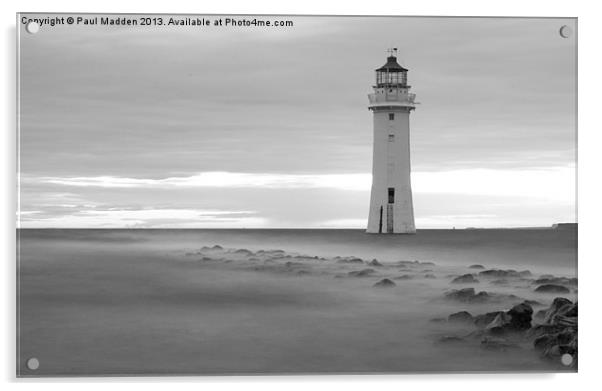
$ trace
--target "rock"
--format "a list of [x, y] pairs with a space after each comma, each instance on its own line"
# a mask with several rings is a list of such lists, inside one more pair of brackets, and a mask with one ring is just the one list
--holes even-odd
[[545, 278], [540, 278], [534, 281], [534, 284], [540, 285], [545, 284], [561, 285], [576, 286], [578, 285], [578, 280], [577, 278], [555, 277], [549, 277]]
[[519, 272], [515, 270], [511, 269], [506, 270], [496, 269], [490, 269], [481, 272], [480, 271], [478, 275], [482, 277], [495, 278], [513, 278], [526, 277], [531, 276], [531, 272], [527, 270], [521, 271]]
[[450, 283], [459, 284], [478, 283], [479, 281], [471, 274], [464, 274], [464, 275], [454, 278]]
[[555, 309], [548, 310], [544, 319], [544, 324], [558, 325], [565, 326], [571, 326], [576, 325], [577, 321], [577, 304], [569, 304], [567, 303], [554, 310]]
[[424, 277], [426, 279], [436, 279], [436, 276], [432, 274], [425, 274]]
[[564, 315], [568, 317], [577, 317], [578, 315], [578, 304], [576, 301], [568, 310]]
[[473, 317], [469, 312], [465, 311], [462, 311], [448, 315], [448, 322], [455, 323], [471, 323], [471, 325], [474, 321]]
[[346, 258], [339, 258], [337, 261], [337, 263], [362, 263], [363, 265], [364, 261], [362, 259], [354, 257], [348, 257]]
[[574, 357], [573, 366], [576, 365], [577, 348], [578, 312], [578, 305], [565, 298], [557, 297], [553, 302], [544, 315], [544, 323], [536, 326], [530, 329], [527, 334], [527, 338], [534, 338], [533, 345], [536, 350], [539, 351], [542, 357], [548, 358], [556, 360], [563, 354], [570, 354]]
[[524, 303], [529, 304], [531, 306], [542, 306], [543, 304], [536, 300], [525, 300]]
[[296, 256], [292, 256], [292, 258], [300, 260], [312, 260], [317, 259], [317, 258], [309, 256], [299, 255], [294, 255]]
[[550, 284], [546, 284], [540, 286], [535, 289], [535, 292], [544, 293], [570, 293], [569, 289], [561, 285]]
[[478, 264], [475, 264], [471, 265], [467, 268], [474, 269], [484, 269], [486, 268], [482, 265]]
[[511, 349], [515, 349], [519, 348], [518, 345], [512, 343], [508, 340], [504, 338], [494, 337], [488, 336], [481, 339], [481, 347], [484, 349], [490, 350], [505, 351]]
[[465, 302], [483, 302], [489, 299], [490, 295], [486, 292], [482, 291], [476, 294], [474, 288], [465, 288], [458, 290], [453, 290], [445, 293], [445, 298]]
[[508, 285], [509, 283], [509, 281], [505, 279], [498, 279], [490, 281], [491, 284], [498, 285]]
[[396, 277], [393, 278], [396, 280], [409, 280], [414, 278], [414, 276], [406, 274]]
[[431, 269], [425, 269], [420, 272], [425, 273], [429, 273], [434, 271]]
[[375, 273], [375, 270], [374, 269], [366, 268], [368, 269], [364, 269], [357, 271], [352, 271], [348, 273], [349, 276], [358, 277], [364, 277], [369, 276], [374, 273]]
[[577, 352], [577, 334], [576, 330], [566, 329], [567, 330], [552, 334], [545, 334], [535, 339], [533, 343], [534, 347], [543, 357], [555, 359], [566, 353], [576, 356]]
[[543, 350], [551, 348], [555, 343], [556, 339], [556, 334], [543, 334], [535, 339], [533, 343], [534, 348], [537, 350], [543, 351]]
[[531, 323], [533, 311], [532, 307], [528, 304], [524, 302], [523, 303], [516, 305], [506, 312], [498, 311], [488, 313], [476, 316], [474, 322], [478, 329], [485, 330], [487, 334], [494, 335], [503, 335], [509, 333], [513, 333], [526, 331], [531, 327]]
[[371, 260], [373, 261], [368, 262], [369, 267], [370, 266], [376, 267], [380, 267], [384, 266], [376, 259]]
[[445, 294], [446, 297], [452, 299], [456, 299], [462, 301], [467, 301], [474, 297], [476, 293], [474, 288], [462, 288], [464, 289], [457, 290], [453, 290]]
[[489, 269], [491, 270], [487, 270], [480, 272], [479, 271], [479, 276], [494, 278], [519, 277], [519, 273], [515, 270], [511, 270]]
[[548, 308], [544, 317], [544, 324], [550, 324], [553, 317], [557, 314], [560, 309], [564, 307], [568, 310], [568, 306], [574, 304], [569, 300], [565, 298], [561, 297], [556, 297], [553, 301], [550, 307]]
[[394, 282], [387, 278], [384, 278], [373, 285], [374, 287], [385, 288], [390, 288], [396, 286], [396, 285]]
[[508, 327], [509, 329], [515, 331], [523, 331], [528, 329], [531, 327], [531, 323], [533, 311], [532, 307], [528, 303], [524, 302], [515, 306], [506, 313], [511, 317]]
[[445, 335], [447, 336], [443, 336], [437, 339], [436, 343], [446, 344], [453, 343], [457, 343], [464, 342], [464, 340], [462, 337], [456, 336], [449, 336]]
[[255, 254], [249, 250], [245, 249], [238, 249], [233, 252], [236, 254], [245, 255], [249, 256]]
[[223, 249], [224, 248], [218, 245], [211, 246], [213, 247], [204, 246], [196, 253], [199, 254], [203, 252], [209, 252], [222, 251]]
[[503, 314], [503, 311], [493, 311], [495, 312], [491, 312], [484, 314], [475, 316], [474, 319], [474, 323], [477, 328], [481, 329], [485, 329], [485, 327], [491, 323], [499, 314]]
[[533, 318], [540, 321], [543, 321], [545, 317], [547, 310], [543, 309], [536, 312]]
[[418, 264], [418, 261], [408, 261], [402, 260], [395, 263], [395, 265], [400, 266], [411, 265]]
[[496, 316], [485, 328], [485, 330], [488, 334], [495, 335], [501, 335], [506, 333], [509, 329], [509, 325], [511, 321], [511, 316], [503, 312], [499, 312]]
[[484, 291], [480, 291], [479, 293], [474, 296], [471, 300], [473, 302], [482, 302], [486, 301], [491, 297], [488, 293]]
[[528, 331], [525, 336], [529, 339], [534, 339], [547, 334], [554, 334], [559, 332], [562, 331], [562, 327], [556, 326], [543, 324], [541, 325], [537, 325], [528, 330]]
[[407, 261], [401, 260], [403, 261], [399, 261], [393, 265], [398, 266], [416, 266], [420, 265], [425, 266], [435, 266], [435, 263], [431, 262], [421, 262], [416, 260], [412, 261]]

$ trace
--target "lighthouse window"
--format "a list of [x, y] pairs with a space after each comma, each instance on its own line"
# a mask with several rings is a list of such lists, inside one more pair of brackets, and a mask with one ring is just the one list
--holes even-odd
[[389, 204], [393, 204], [394, 203], [395, 193], [395, 189], [393, 188], [388, 188], [388, 202]]
[[388, 141], [390, 142], [394, 142], [395, 136], [394, 134], [389, 134], [388, 137]]
[[394, 113], [389, 113], [389, 120], [394, 120]]

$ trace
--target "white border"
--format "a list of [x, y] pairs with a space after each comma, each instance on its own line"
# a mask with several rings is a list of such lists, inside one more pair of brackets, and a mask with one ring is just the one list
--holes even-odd
[[[122, 0], [106, 0], [101, 2], [5, 0], [2, 4], [3, 43], [4, 47], [2, 64], [5, 89], [2, 108], [5, 121], [2, 144], [3, 199], [1, 213], [4, 276], [1, 324], [4, 338], [1, 372], [7, 390], [17, 386], [28, 389], [41, 386], [50, 391], [67, 388], [80, 390], [85, 382], [85, 389], [104, 390], [110, 382], [111, 388], [124, 389], [141, 382], [146, 391], [164, 389], [169, 382], [183, 388], [235, 389], [240, 387], [246, 390], [328, 388], [341, 386], [349, 390], [363, 390], [374, 387], [391, 389], [402, 387], [410, 389], [419, 387], [423, 390], [499, 390], [535, 388], [548, 390], [596, 388], [598, 369], [601, 355], [600, 336], [601, 317], [599, 284], [601, 279], [600, 233], [602, 189], [599, 171], [602, 166], [600, 159], [601, 135], [599, 97], [601, 65], [599, 49], [601, 14], [593, 1], [562, 1], [530, 2], [526, 0], [482, 1], [453, 0], [403, 2], [391, 0], [358, 3], [317, 0], [281, 1], [230, 1], [208, 2], [171, 0], [165, 1], [126, 2]], [[579, 267], [581, 312], [580, 317], [579, 374], [402, 375], [388, 376], [307, 376], [175, 378], [139, 378], [47, 379], [35, 380], [15, 379], [15, 255], [16, 163], [15, 81], [16, 41], [15, 14], [19, 12], [110, 12], [304, 14], [360, 15], [367, 14], [463, 16], [545, 16], [578, 17], [579, 39], [579, 217]]]

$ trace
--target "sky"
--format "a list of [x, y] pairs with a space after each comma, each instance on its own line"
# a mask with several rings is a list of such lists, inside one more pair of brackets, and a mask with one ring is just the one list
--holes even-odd
[[[514, 227], [548, 226], [558, 222], [576, 222], [576, 34], [564, 39], [558, 32], [564, 24], [576, 31], [575, 19], [487, 18], [318, 17], [262, 16], [262, 20], [292, 20], [293, 27], [159, 26], [43, 26], [37, 34], [20, 33], [19, 104], [19, 190], [18, 226], [25, 228], [54, 227], [133, 228], [365, 228], [370, 196], [372, 154], [372, 115], [367, 106], [376, 69], [385, 63], [388, 48], [397, 47], [400, 64], [409, 69], [408, 80], [420, 103], [411, 116], [411, 153], [413, 198], [417, 228]], [[212, 21], [223, 16], [210, 15]]]

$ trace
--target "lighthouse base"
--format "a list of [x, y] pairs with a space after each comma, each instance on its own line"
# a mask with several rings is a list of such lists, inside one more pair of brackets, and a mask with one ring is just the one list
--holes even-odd
[[366, 233], [383, 234], [415, 234], [416, 230], [414, 222], [411, 193], [410, 191], [406, 191], [406, 197], [402, 198], [399, 203], [390, 203], [377, 196], [380, 192], [373, 192], [367, 228]]

